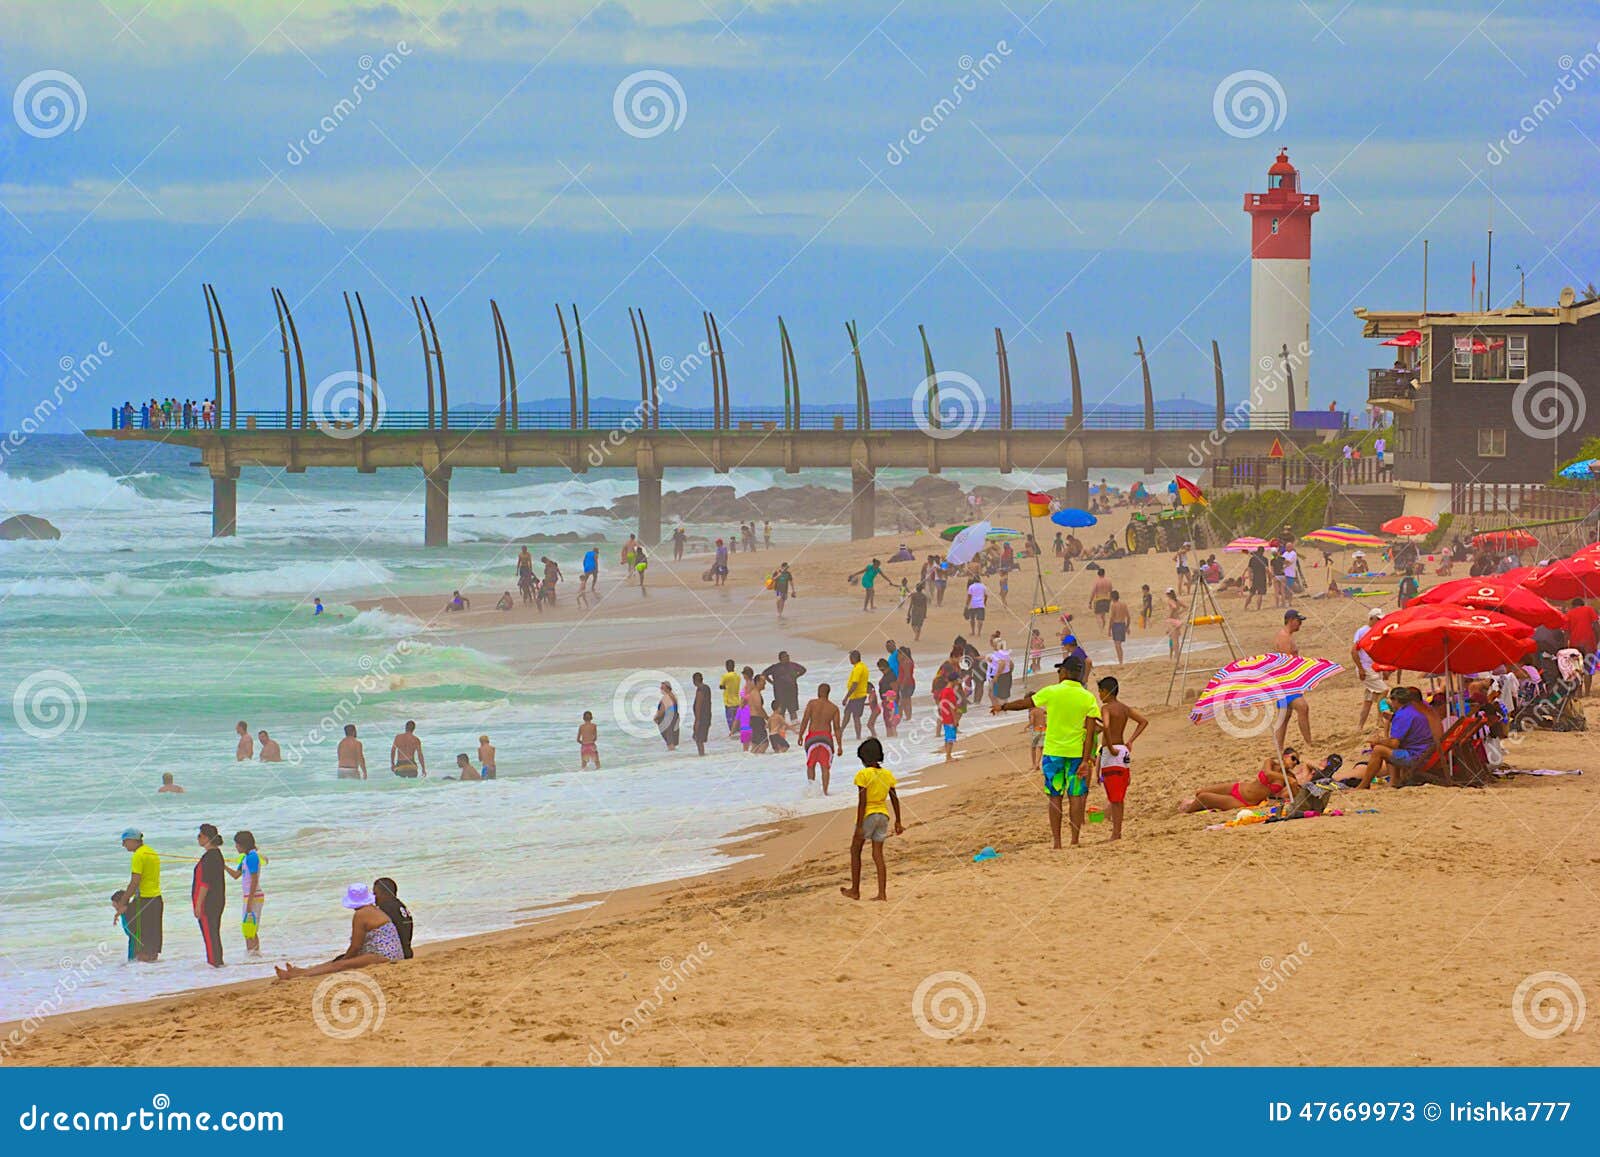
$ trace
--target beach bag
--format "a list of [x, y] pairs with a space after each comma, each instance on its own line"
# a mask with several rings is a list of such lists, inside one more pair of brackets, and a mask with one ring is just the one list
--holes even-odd
[[1325, 814], [1332, 805], [1333, 799], [1333, 789], [1330, 783], [1314, 781], [1306, 784], [1296, 784], [1287, 814], [1289, 818], [1300, 817], [1307, 813]]

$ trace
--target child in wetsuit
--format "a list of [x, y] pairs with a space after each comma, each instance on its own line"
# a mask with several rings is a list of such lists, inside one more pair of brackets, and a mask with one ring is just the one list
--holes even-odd
[[118, 890], [111, 895], [111, 902], [116, 914], [116, 919], [128, 940], [128, 961], [136, 960], [136, 940], [134, 928], [130, 921], [128, 914], [130, 905], [125, 890]]

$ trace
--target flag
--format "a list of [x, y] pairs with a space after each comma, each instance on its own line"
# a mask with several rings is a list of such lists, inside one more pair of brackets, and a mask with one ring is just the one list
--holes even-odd
[[1033, 492], [1026, 493], [1029, 517], [1043, 517], [1049, 515], [1052, 499], [1048, 494]]
[[1207, 499], [1197, 484], [1180, 476], [1175, 476], [1175, 481], [1179, 493], [1180, 501], [1183, 506], [1207, 504]]

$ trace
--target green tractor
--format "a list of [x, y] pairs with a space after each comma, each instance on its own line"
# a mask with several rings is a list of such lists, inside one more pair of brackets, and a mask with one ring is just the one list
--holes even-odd
[[1125, 547], [1132, 554], [1142, 554], [1154, 550], [1165, 552], [1176, 552], [1186, 542], [1191, 542], [1197, 550], [1207, 545], [1206, 523], [1204, 519], [1191, 519], [1187, 512], [1181, 509], [1164, 511], [1157, 514], [1135, 513], [1128, 523], [1125, 534]]

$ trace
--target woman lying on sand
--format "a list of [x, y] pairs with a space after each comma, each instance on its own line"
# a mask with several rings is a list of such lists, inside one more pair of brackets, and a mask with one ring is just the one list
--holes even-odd
[[[1190, 798], [1181, 803], [1179, 809], [1181, 813], [1192, 813], [1206, 810], [1229, 810], [1252, 807], [1282, 796], [1287, 782], [1283, 768], [1276, 758], [1268, 757], [1263, 766], [1255, 775], [1232, 783], [1219, 783], [1200, 789]], [[1286, 748], [1283, 755], [1291, 774], [1295, 774], [1299, 766], [1299, 758], [1293, 748]]]
[[389, 915], [375, 905], [372, 888], [365, 884], [351, 884], [342, 904], [353, 911], [350, 946], [344, 954], [328, 962], [307, 968], [300, 968], [292, 964], [274, 967], [278, 980], [320, 975], [378, 964], [397, 962], [405, 958], [398, 930]]

